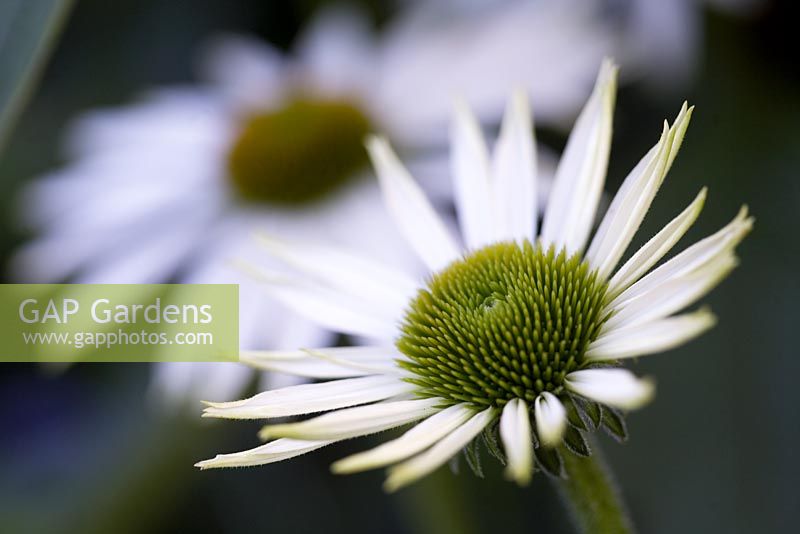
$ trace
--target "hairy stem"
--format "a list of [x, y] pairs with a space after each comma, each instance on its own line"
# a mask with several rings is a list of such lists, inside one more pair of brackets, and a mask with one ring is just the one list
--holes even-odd
[[582, 533], [623, 534], [633, 534], [635, 531], [612, 475], [595, 444], [592, 456], [587, 458], [577, 456], [565, 450], [562, 451], [567, 478], [557, 482], [560, 493], [576, 524]]

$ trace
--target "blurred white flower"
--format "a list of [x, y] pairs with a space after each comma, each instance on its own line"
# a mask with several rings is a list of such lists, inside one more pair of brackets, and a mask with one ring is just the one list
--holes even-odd
[[[549, 0], [532, 3], [503, 4], [503, 9], [450, 11], [447, 17], [425, 4], [410, 10], [387, 28], [382, 38], [373, 37], [365, 20], [352, 12], [328, 11], [312, 22], [288, 56], [252, 38], [228, 36], [212, 43], [202, 64], [203, 85], [154, 90], [139, 102], [123, 108], [88, 112], [77, 120], [65, 139], [69, 165], [31, 184], [24, 193], [21, 213], [38, 236], [19, 251], [13, 263], [18, 280], [29, 282], [69, 281], [100, 283], [240, 283], [240, 342], [243, 349], [329, 345], [333, 334], [260, 297], [258, 286], [230, 264], [236, 258], [263, 266], [274, 263], [253, 244], [254, 228], [291, 240], [310, 237], [337, 246], [356, 247], [375, 258], [405, 267], [415, 259], [401, 244], [381, 206], [375, 182], [359, 179], [369, 172], [361, 139], [371, 130], [385, 131], [403, 150], [424, 156], [412, 161], [431, 169], [440, 169], [451, 98], [456, 92], [472, 103], [480, 119], [496, 122], [502, 113], [504, 95], [512, 84], [527, 89], [541, 123], [569, 122], [590, 89], [596, 63], [612, 48], [611, 32], [593, 17], [593, 4]], [[173, 400], [235, 397], [252, 376], [235, 364], [159, 364], [155, 390]]]

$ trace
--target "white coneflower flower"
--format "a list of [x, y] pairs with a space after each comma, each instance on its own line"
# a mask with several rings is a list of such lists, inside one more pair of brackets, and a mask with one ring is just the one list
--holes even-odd
[[334, 442], [421, 421], [400, 438], [333, 464], [334, 472], [344, 473], [391, 465], [385, 488], [395, 490], [433, 471], [484, 432], [489, 443], [498, 426], [508, 463], [507, 475], [521, 483], [528, 482], [535, 464], [557, 475], [562, 467], [557, 444], [580, 456], [591, 453], [582, 431], [599, 424], [622, 439], [626, 430], [619, 411], [640, 407], [653, 397], [654, 383], [619, 366], [620, 360], [666, 350], [696, 337], [714, 324], [714, 316], [706, 309], [675, 315], [711, 290], [735, 265], [734, 248], [753, 225], [744, 208], [729, 225], [653, 269], [693, 224], [706, 197], [704, 188], [692, 203], [618, 268], [621, 260], [677, 154], [693, 110], [684, 104], [673, 125], [665, 124], [659, 140], [627, 176], [589, 243], [609, 156], [617, 68], [607, 61], [568, 141], [557, 171], [541, 231], [537, 232], [535, 155], [529, 111], [523, 94], [513, 96], [491, 160], [474, 118], [459, 105], [453, 130], [452, 163], [464, 247], [459, 246], [383, 138], [370, 138], [368, 145], [389, 210], [405, 238], [432, 272], [424, 285], [394, 269], [324, 248], [272, 244], [276, 253], [308, 278], [268, 281], [268, 289], [285, 304], [331, 328], [385, 340], [380, 346], [245, 354], [242, 359], [258, 367], [335, 380], [268, 391], [238, 402], [210, 403], [203, 416], [240, 419], [270, 418], [330, 412], [304, 421], [266, 425], [261, 434], [267, 445], [198, 463], [203, 468], [266, 464], [296, 456]]
[[[325, 345], [333, 342], [331, 334], [273, 302], [266, 302], [230, 260], [239, 259], [261, 264], [270, 261], [249, 238], [254, 228], [295, 239], [313, 235], [341, 246], [356, 247], [393, 264], [414, 258], [392, 238], [393, 226], [381, 206], [378, 186], [368, 178], [368, 159], [362, 140], [372, 128], [387, 132], [406, 149], [434, 160], [445, 136], [450, 91], [464, 80], [479, 80], [469, 84], [467, 96], [479, 103], [482, 119], [498, 121], [502, 113], [504, 87], [513, 81], [524, 84], [548, 112], [548, 121], [563, 121], [577, 111], [598, 59], [610, 47], [610, 30], [584, 10], [571, 10], [561, 2], [550, 0], [434, 20], [423, 5], [402, 14], [381, 39], [372, 37], [367, 22], [352, 12], [323, 12], [300, 37], [290, 57], [256, 40], [233, 36], [216, 42], [202, 66], [208, 84], [155, 91], [140, 103], [121, 109], [90, 112], [81, 117], [66, 138], [70, 165], [29, 186], [23, 199], [23, 214], [40, 235], [21, 249], [15, 261], [18, 280], [28, 282], [61, 281], [123, 283], [167, 282], [240, 283], [240, 340], [243, 349]], [[252, 375], [244, 366], [172, 363], [158, 366], [157, 390], [176, 400], [204, 395], [235, 398]]]
[[619, 264], [677, 154], [693, 110], [684, 104], [673, 125], [665, 124], [660, 139], [624, 180], [587, 248], [609, 156], [617, 68], [609, 62], [603, 64], [594, 91], [576, 123], [560, 163], [541, 230], [537, 234], [535, 155], [530, 116], [524, 94], [513, 97], [491, 160], [475, 120], [459, 105], [453, 130], [452, 161], [459, 219], [466, 246], [460, 247], [384, 140], [372, 137], [368, 144], [388, 209], [406, 239], [432, 273], [425, 285], [395, 269], [326, 248], [272, 243], [272, 250], [308, 278], [268, 282], [268, 290], [289, 306], [333, 329], [385, 340], [380, 346], [244, 354], [243, 359], [254, 366], [333, 381], [269, 391], [243, 401], [209, 404], [204, 416], [241, 419], [272, 418], [329, 411], [310, 420], [264, 426], [262, 439], [279, 438], [257, 448], [200, 462], [202, 468], [266, 464], [296, 456], [337, 441], [423, 420], [404, 435], [373, 450], [341, 460], [332, 467], [341, 473], [391, 465], [385, 488], [393, 490], [414, 481], [448, 460], [483, 432], [494, 433], [496, 420], [508, 461], [508, 475], [521, 483], [527, 482], [535, 464], [558, 473], [560, 462], [556, 446], [563, 442], [575, 455], [590, 453], [582, 431], [597, 424], [624, 438], [624, 424], [618, 411], [640, 407], [653, 396], [653, 383], [619, 366], [620, 360], [666, 350], [696, 337], [714, 324], [714, 317], [707, 309], [675, 315], [711, 290], [736, 264], [734, 248], [753, 225], [744, 208], [730, 224], [653, 269], [693, 224], [706, 198], [705, 188], [692, 203], [618, 268]]

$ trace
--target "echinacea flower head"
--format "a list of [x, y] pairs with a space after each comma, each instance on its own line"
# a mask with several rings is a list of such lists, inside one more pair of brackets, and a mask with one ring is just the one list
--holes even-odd
[[374, 136], [367, 143], [388, 208], [402, 234], [431, 272], [422, 283], [389, 267], [323, 247], [272, 241], [267, 247], [306, 276], [290, 280], [264, 276], [269, 292], [296, 310], [343, 332], [382, 339], [383, 345], [244, 354], [244, 359], [257, 367], [296, 373], [329, 381], [264, 392], [249, 399], [228, 403], [209, 403], [204, 416], [241, 419], [270, 418], [329, 412], [303, 421], [265, 425], [260, 435], [268, 443], [249, 451], [221, 455], [198, 464], [202, 468], [265, 464], [297, 456], [334, 442], [417, 422], [407, 433], [376, 448], [335, 462], [333, 471], [344, 473], [389, 466], [385, 487], [392, 491], [424, 476], [464, 449], [470, 459], [481, 435], [488, 448], [507, 463], [506, 476], [524, 485], [537, 469], [558, 476], [563, 470], [563, 454], [590, 455], [586, 432], [601, 427], [620, 439], [626, 438], [624, 412], [644, 405], [654, 396], [654, 380], [638, 377], [621, 365], [625, 360], [670, 349], [700, 335], [716, 322], [708, 309], [683, 312], [720, 282], [736, 264], [734, 248], [753, 226], [745, 208], [726, 226], [655, 267], [691, 227], [705, 203], [706, 189], [620, 266], [625, 253], [676, 156], [693, 111], [685, 103], [672, 125], [666, 123], [656, 144], [629, 173], [592, 235], [609, 157], [617, 68], [608, 60], [601, 67], [596, 85], [568, 140], [541, 225], [537, 232], [535, 148], [527, 100], [521, 92], [512, 97], [491, 159], [477, 123], [465, 106], [458, 104], [452, 135], [452, 166], [463, 246], [457, 242], [385, 141]]

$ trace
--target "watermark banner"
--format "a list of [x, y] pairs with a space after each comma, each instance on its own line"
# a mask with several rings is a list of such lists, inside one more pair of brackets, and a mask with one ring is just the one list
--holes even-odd
[[130, 362], [181, 361], [183, 362], [238, 361], [238, 285], [226, 284], [2, 284], [0, 290], [0, 362]]

